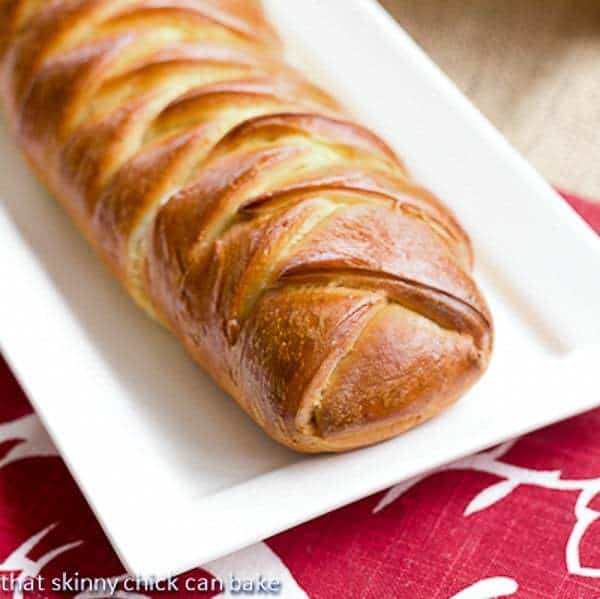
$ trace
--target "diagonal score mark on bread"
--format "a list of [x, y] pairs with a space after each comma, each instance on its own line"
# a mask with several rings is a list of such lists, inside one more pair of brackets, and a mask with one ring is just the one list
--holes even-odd
[[473, 259], [469, 240], [451, 213], [429, 192], [415, 183], [393, 151], [377, 136], [353, 122], [336, 101], [285, 64], [281, 44], [255, 0], [0, 0], [0, 38], [2, 93], [12, 131], [39, 176], [55, 194], [136, 301], [177, 336], [191, 354], [272, 437], [294, 449], [307, 452], [338, 451], [382, 441], [434, 415], [462, 395], [485, 370], [492, 347], [491, 314], [470, 275]]

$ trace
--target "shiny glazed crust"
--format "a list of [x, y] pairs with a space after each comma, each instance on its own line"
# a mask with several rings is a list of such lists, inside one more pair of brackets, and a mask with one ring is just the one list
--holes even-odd
[[385, 440], [433, 416], [464, 393], [486, 369], [492, 347], [492, 317], [471, 276], [472, 256], [469, 240], [450, 212], [430, 193], [416, 184], [390, 148], [374, 134], [351, 121], [339, 104], [284, 63], [281, 44], [264, 17], [259, 1], [247, 0], [0, 0], [1, 90], [12, 133], [39, 176], [60, 201], [136, 301], [178, 337], [189, 352], [270, 436], [296, 450], [306, 452], [341, 451]]

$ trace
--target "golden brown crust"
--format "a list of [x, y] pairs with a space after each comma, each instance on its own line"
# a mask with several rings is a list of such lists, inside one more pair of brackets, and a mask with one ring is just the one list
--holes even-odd
[[471, 277], [472, 253], [469, 240], [451, 213], [429, 192], [415, 184], [394, 152], [372, 132], [351, 122], [337, 102], [283, 63], [280, 43], [255, 0], [0, 0], [1, 91], [13, 133], [37, 173], [63, 204], [133, 297], [177, 336], [192, 355], [272, 437], [291, 448], [305, 452], [340, 451], [382, 441], [434, 415], [465, 392], [485, 370], [493, 346], [490, 312]]

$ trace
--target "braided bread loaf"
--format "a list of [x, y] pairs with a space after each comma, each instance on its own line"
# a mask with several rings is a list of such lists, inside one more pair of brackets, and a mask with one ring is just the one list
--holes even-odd
[[102, 257], [141, 306], [173, 332], [192, 355], [269, 435], [291, 448], [305, 452], [340, 451], [377, 442], [397, 434], [434, 415], [467, 390], [484, 371], [492, 350], [491, 314], [469, 274], [473, 263], [469, 240], [449, 211], [431, 194], [414, 183], [393, 151], [371, 132], [351, 122], [334, 100], [283, 63], [281, 46], [256, 0], [0, 0], [1, 89], [12, 132], [39, 176], [64, 205]]

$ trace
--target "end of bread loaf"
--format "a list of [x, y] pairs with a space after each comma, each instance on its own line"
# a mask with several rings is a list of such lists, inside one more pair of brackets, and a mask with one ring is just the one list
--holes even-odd
[[391, 438], [431, 418], [455, 402], [478, 380], [487, 367], [493, 345], [488, 317], [467, 307], [455, 326], [435, 309], [415, 311], [405, 302], [400, 303], [381, 292], [332, 281], [326, 286], [313, 286], [305, 280], [266, 294], [239, 342], [239, 353], [244, 362], [240, 396], [263, 397], [259, 411], [253, 415], [275, 439], [295, 450], [308, 453], [337, 452], [369, 445]]
[[446, 329], [403, 307], [391, 305], [376, 311], [361, 330], [358, 337], [328, 375], [306, 394], [294, 423], [299, 432], [298, 442], [303, 449], [310, 451], [340, 451], [385, 440], [428, 420], [452, 404], [468, 390], [481, 375], [487, 366], [490, 340], [487, 336], [479, 347], [471, 337]]

